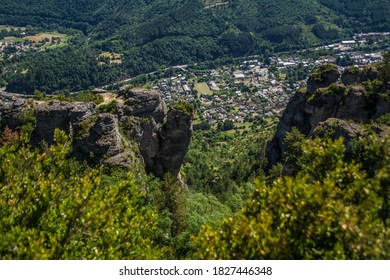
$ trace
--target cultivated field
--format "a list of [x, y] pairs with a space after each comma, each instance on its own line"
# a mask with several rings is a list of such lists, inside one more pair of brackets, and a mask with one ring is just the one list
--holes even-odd
[[26, 40], [22, 38], [12, 37], [14, 36], [7, 36], [9, 37], [4, 37], [4, 39], [2, 40], [0, 40], [2, 42], [14, 41], [15, 42], [22, 42]]
[[208, 83], [202, 82], [204, 83], [199, 83], [195, 84], [194, 89], [198, 91], [198, 95], [202, 94], [203, 95], [212, 95], [213, 93], [210, 89], [208, 85], [206, 84]]
[[53, 32], [50, 33], [41, 33], [34, 36], [29, 36], [23, 37], [26, 39], [35, 42], [40, 42], [45, 39], [49, 39], [51, 43], [53, 37], [64, 39], [66, 39], [66, 35], [64, 34], [57, 33]]

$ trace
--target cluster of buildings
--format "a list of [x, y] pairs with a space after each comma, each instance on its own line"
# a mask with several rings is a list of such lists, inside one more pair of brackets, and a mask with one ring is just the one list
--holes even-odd
[[[229, 67], [223, 67], [219, 69], [212, 69], [205, 74], [197, 75], [188, 71], [158, 82], [154, 88], [159, 89], [167, 103], [171, 103], [180, 99], [184, 99], [196, 105], [199, 114], [211, 124], [224, 121], [228, 119], [237, 122], [244, 122], [267, 117], [280, 115], [283, 109], [287, 104], [289, 97], [289, 93], [283, 83], [276, 80], [273, 74], [269, 72], [267, 67], [263, 65], [258, 60], [245, 61], [240, 65]], [[206, 82], [199, 83], [199, 79]], [[203, 84], [199, 88], [197, 84]]]
[[172, 103], [176, 101], [174, 100], [180, 99], [184, 95], [188, 95], [186, 99], [190, 102], [191, 102], [195, 101], [191, 94], [193, 91], [189, 84], [188, 83], [187, 77], [182, 74], [178, 74], [177, 76], [173, 76], [168, 79], [165, 79], [161, 81], [153, 88], [158, 89], [159, 89], [167, 103]]
[[283, 109], [287, 104], [289, 98], [285, 91], [281, 88], [272, 88], [268, 89], [260, 89], [254, 93], [237, 91], [229, 95], [214, 95], [209, 98], [201, 97], [200, 102], [201, 105], [198, 109], [199, 113], [211, 124], [215, 124], [218, 122], [222, 122], [228, 119], [234, 122], [243, 122], [252, 121], [257, 119], [260, 120], [266, 117], [271, 117], [280, 115]]
[[26, 52], [30, 50], [37, 50], [38, 48], [27, 41], [21, 41], [15, 40], [9, 39], [11, 40], [6, 40], [0, 41], [0, 56], [4, 58], [8, 55], [8, 58], [12, 58], [15, 55], [19, 55], [24, 52]]
[[353, 40], [341, 42], [337, 44], [330, 45], [318, 48], [322, 50], [340, 50], [329, 52], [330, 55], [313, 58], [306, 57], [304, 52], [299, 54], [275, 56], [270, 58], [267, 65], [256, 59], [245, 60], [235, 65], [224, 66], [217, 69], [211, 69], [200, 74], [193, 73], [187, 68], [177, 75], [157, 82], [155, 88], [160, 90], [166, 102], [171, 103], [181, 99], [195, 104], [199, 115], [212, 124], [222, 122], [228, 119], [237, 122], [245, 122], [263, 118], [280, 116], [294, 91], [304, 85], [306, 81], [304, 80], [291, 84], [279, 73], [285, 73], [289, 69], [293, 70], [298, 67], [312, 69], [324, 63], [335, 63], [347, 55], [352, 59], [354, 64], [362, 67], [367, 64], [382, 60], [381, 52], [365, 53], [354, 47], [367, 43], [368, 37], [373, 38], [390, 35], [390, 33], [368, 33], [356, 35]]

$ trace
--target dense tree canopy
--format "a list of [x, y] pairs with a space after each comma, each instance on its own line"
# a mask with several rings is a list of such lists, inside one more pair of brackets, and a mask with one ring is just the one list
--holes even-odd
[[67, 138], [63, 132], [57, 131], [55, 137], [58, 144], [43, 151], [34, 150], [29, 145], [17, 142], [17, 137], [8, 130], [1, 136], [0, 159], [0, 259], [158, 259], [164, 255], [164, 250], [156, 243], [157, 215], [148, 205], [144, 191], [136, 184], [134, 175], [129, 173], [126, 180], [109, 185], [100, 174], [102, 170], [86, 168], [68, 158], [69, 146]]
[[382, 140], [373, 136], [366, 142], [367, 156], [379, 164], [371, 177], [360, 165], [353, 161], [349, 161], [344, 158], [344, 150], [343, 139], [335, 140], [305, 140], [303, 144], [303, 154], [299, 159], [301, 170], [295, 177], [281, 177], [268, 186], [258, 180], [256, 192], [247, 202], [244, 208], [232, 218], [227, 218], [220, 229], [214, 230], [206, 226], [194, 240], [196, 250], [195, 258], [216, 259], [386, 259], [390, 257], [389, 202], [389, 183], [390, 175], [388, 169], [390, 157], [389, 136]]

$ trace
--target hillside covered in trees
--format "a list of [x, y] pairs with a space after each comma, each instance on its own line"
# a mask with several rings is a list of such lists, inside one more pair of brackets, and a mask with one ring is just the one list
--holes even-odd
[[[228, 1], [206, 0], [174, 0], [170, 1], [124, 0], [120, 1], [102, 0], [69, 1], [55, 0], [49, 1], [3, 0], [0, 9], [0, 24], [41, 27], [46, 30], [59, 30], [79, 33], [73, 41], [72, 51], [60, 48], [13, 61], [12, 72], [5, 76], [10, 85], [9, 90], [31, 93], [33, 88], [52, 92], [65, 89], [72, 91], [82, 90], [91, 85], [97, 86], [105, 84], [122, 76], [134, 75], [150, 72], [165, 66], [193, 63], [221, 58], [254, 55], [267, 55], [274, 52], [302, 48], [349, 37], [353, 33], [390, 30], [390, 9], [388, 1], [381, 0], [359, 1], [300, 1], [238, 0]], [[122, 55], [121, 65], [102, 66], [90, 57], [101, 52], [113, 52]], [[74, 70], [84, 78], [76, 81], [68, 76]]]
[[130, 0], [114, 1], [108, 0], [64, 1], [60, 0], [44, 1], [40, 0], [30, 1], [23, 0], [11, 1], [4, 0], [0, 9], [1, 19], [9, 24], [57, 25], [75, 28], [89, 34], [95, 39], [107, 41], [118, 40], [117, 44], [123, 47], [142, 45], [166, 37], [177, 39], [187, 36], [200, 42], [198, 39], [216, 37], [221, 40], [231, 33], [240, 35], [234, 40], [234, 36], [229, 39], [239, 42], [239, 37], [251, 32], [255, 33], [254, 38], [264, 37], [270, 41], [295, 40], [290, 36], [299, 36], [299, 34], [287, 34], [288, 28], [292, 26], [303, 31], [305, 25], [310, 27], [314, 24], [322, 25], [326, 28], [331, 28], [341, 31], [340, 36], [345, 30], [350, 32], [369, 31], [384, 31], [389, 30], [389, 2], [380, 0], [358, 1], [341, 0], [325, 1], [320, 0], [316, 1], [279, 1], [258, 0], [254, 1], [242, 0], [225, 1], [209, 0], [182, 0], [164, 1]]

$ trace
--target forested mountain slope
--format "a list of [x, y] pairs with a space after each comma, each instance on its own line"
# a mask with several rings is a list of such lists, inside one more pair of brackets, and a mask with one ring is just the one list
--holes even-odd
[[225, 48], [234, 53], [234, 44], [249, 44], [244, 51], [250, 52], [255, 49], [257, 40], [264, 39], [274, 43], [291, 42], [296, 44], [309, 43], [312, 38], [305, 36], [315, 34], [318, 39], [331, 39], [321, 34], [320, 29], [331, 30], [332, 36], [337, 37], [351, 31], [374, 30], [389, 30], [389, 3], [383, 0], [363, 1], [343, 1], [339, 0], [327, 1], [321, 0], [317, 1], [309, 0], [276, 1], [262, 0], [251, 1], [245, 0], [222, 1], [212, 0], [173, 0], [169, 1], [157, 0], [122, 0], [118, 1], [106, 0], [101, 1], [93, 0], [78, 1], [74, 0], [66, 1], [62, 0], [42, 1], [19, 0], [15, 1], [4, 0], [0, 8], [0, 17], [2, 22], [30, 24], [56, 24], [80, 29], [99, 40], [118, 39], [121, 47], [138, 46], [161, 38], [187, 36], [201, 43], [203, 37], [211, 37], [212, 44], [219, 43]]
[[[35, 88], [50, 93], [59, 90], [67, 89], [73, 91], [84, 89], [91, 85], [97, 86], [106, 84], [120, 77], [131, 76], [154, 71], [165, 66], [180, 65], [224, 58], [238, 57], [250, 55], [265, 55], [278, 51], [298, 49], [346, 38], [350, 38], [354, 33], [368, 31], [390, 31], [390, 4], [384, 0], [367, 1], [277, 0], [273, 1], [265, 0], [234, 0], [230, 1], [218, 0], [119, 0], [89, 0], [77, 1], [53, 0], [49, 1], [37, 0], [3, 0], [0, 9], [0, 23], [16, 26], [32, 26], [39, 27], [45, 31], [56, 31], [61, 30], [65, 33], [74, 33], [76, 29], [84, 33], [72, 37], [70, 50], [58, 48], [17, 60], [14, 64], [18, 64], [17, 68], [7, 72], [9, 77], [4, 78], [10, 85], [8, 89], [12, 91], [31, 93]], [[121, 55], [121, 65], [99, 66], [95, 58], [102, 52], [112, 52]], [[70, 62], [76, 65], [78, 76], [83, 76], [83, 80], [76, 80], [67, 74], [73, 72], [73, 68], [67, 67]], [[51, 71], [40, 71], [47, 68], [51, 69], [52, 75], [46, 75]], [[54, 58], [46, 60], [46, 56]]]

